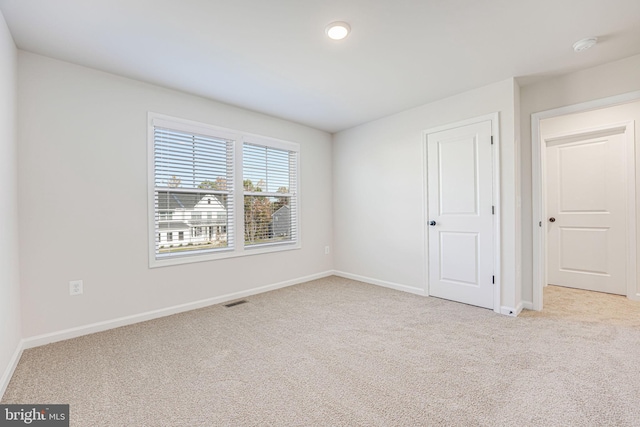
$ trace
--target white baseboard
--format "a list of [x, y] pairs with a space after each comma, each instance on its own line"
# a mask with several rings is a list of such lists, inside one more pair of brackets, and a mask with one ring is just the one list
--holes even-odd
[[8, 365], [4, 372], [0, 378], [0, 400], [2, 399], [20, 359], [24, 348], [24, 340], [20, 340], [18, 344], [11, 359], [10, 360]]
[[282, 282], [206, 299], [137, 314], [85, 325], [64, 330], [31, 337], [24, 339], [22, 348], [26, 349], [107, 330], [184, 312], [225, 302], [298, 284], [330, 276], [334, 274], [333, 270], [319, 273]]
[[513, 308], [514, 307], [501, 306], [500, 311], [501, 314], [513, 317], [517, 317], [520, 313], [524, 307], [523, 306], [523, 302], [520, 302], [517, 307]]
[[534, 310], [533, 306], [533, 302], [527, 301], [522, 301], [523, 309], [532, 310]]
[[376, 279], [340, 271], [333, 271], [333, 274], [337, 276], [349, 279], [363, 282], [402, 291], [420, 295], [427, 296], [427, 292], [423, 289], [415, 287], [408, 286], [386, 281]]

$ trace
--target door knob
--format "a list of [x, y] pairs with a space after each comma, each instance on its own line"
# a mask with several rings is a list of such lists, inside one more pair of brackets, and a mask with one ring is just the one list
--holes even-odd
[[553, 222], [552, 223], [556, 221], [557, 220], [553, 217], [550, 217], [549, 220], [549, 222]]
[[429, 225], [431, 226], [435, 226], [436, 225], [436, 221], [432, 221], [434, 220], [430, 221]]

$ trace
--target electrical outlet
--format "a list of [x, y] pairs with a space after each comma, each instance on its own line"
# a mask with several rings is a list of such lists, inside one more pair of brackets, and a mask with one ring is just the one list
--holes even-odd
[[330, 246], [325, 246], [325, 255], [328, 255], [330, 252]]
[[70, 281], [69, 284], [69, 292], [71, 296], [84, 294], [83, 293], [83, 281], [81, 280], [78, 280], [74, 281]]

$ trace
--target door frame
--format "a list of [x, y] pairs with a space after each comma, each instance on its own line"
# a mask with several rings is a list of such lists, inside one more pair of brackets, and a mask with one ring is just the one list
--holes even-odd
[[428, 135], [487, 121], [491, 121], [491, 130], [493, 138], [492, 151], [492, 195], [495, 212], [493, 216], [493, 268], [495, 280], [493, 288], [493, 312], [501, 313], [501, 266], [500, 213], [500, 159], [499, 155], [500, 139], [499, 112], [488, 114], [452, 123], [427, 129], [422, 132], [423, 186], [423, 214], [422, 222], [424, 249], [426, 255], [425, 264], [425, 294], [430, 297], [429, 274], [429, 229], [427, 225], [429, 216], [428, 205], [428, 141]]
[[[532, 184], [532, 240], [533, 245], [532, 282], [532, 309], [539, 311], [543, 309], [543, 290], [547, 283], [546, 252], [546, 232], [547, 228], [546, 217], [546, 189], [545, 174], [546, 145], [542, 139], [540, 128], [541, 120], [555, 117], [607, 108], [634, 102], [640, 100], [640, 90], [624, 94], [567, 106], [531, 114]], [[634, 300], [640, 297], [635, 286], [637, 274], [636, 249], [636, 180], [635, 171], [640, 153], [635, 147], [633, 121], [608, 125], [607, 128], [625, 126], [627, 135], [631, 129], [631, 144], [626, 140], [627, 152], [627, 245], [627, 297]], [[597, 130], [593, 129], [582, 129], [579, 133], [586, 133]]]

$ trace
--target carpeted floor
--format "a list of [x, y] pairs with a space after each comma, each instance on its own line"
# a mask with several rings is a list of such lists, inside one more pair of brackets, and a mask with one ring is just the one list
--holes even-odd
[[594, 322], [617, 326], [626, 326], [640, 329], [640, 302], [630, 300], [624, 296], [593, 292], [556, 286], [547, 286], [544, 290], [544, 306], [543, 311], [524, 311], [520, 317], [532, 317], [584, 322]]
[[336, 277], [331, 277], [247, 298], [248, 303], [229, 308], [219, 305], [36, 348], [25, 351], [2, 403], [70, 403], [72, 426], [558, 426], [640, 426], [640, 303], [606, 295], [549, 287], [545, 291], [545, 312], [524, 312], [518, 319], [497, 315], [491, 311], [434, 298], [427, 298]]

